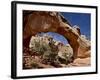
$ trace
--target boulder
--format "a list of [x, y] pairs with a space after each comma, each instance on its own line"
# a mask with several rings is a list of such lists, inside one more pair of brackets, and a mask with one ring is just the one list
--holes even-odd
[[[73, 50], [69, 44], [65, 45], [67, 46], [64, 45], [59, 48], [58, 57], [58, 58], [62, 64], [63, 63], [66, 64], [71, 62], [72, 61], [73, 51]], [[59, 46], [58, 45], [58, 47], [59, 47]]]

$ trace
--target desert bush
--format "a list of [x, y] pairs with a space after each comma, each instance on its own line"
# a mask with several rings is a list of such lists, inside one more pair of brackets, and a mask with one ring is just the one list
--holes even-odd
[[[44, 39], [44, 41], [42, 40], [34, 40], [36, 39], [32, 40], [31, 50], [34, 54], [34, 52], [37, 54], [41, 55], [41, 60], [42, 58], [43, 63], [47, 63], [45, 64], [50, 63], [55, 63], [53, 62], [59, 63], [59, 62], [64, 64], [68, 64], [66, 63], [70, 62], [71, 58], [73, 54], [73, 52], [71, 48], [69, 47], [71, 46], [67, 46], [63, 45], [60, 50], [59, 48], [58, 49], [58, 45], [55, 45], [55, 43], [53, 39], [53, 37], [52, 39], [51, 37], [47, 39], [50, 40], [46, 42]], [[59, 52], [59, 50], [60, 51], [60, 55]]]
[[50, 50], [46, 51], [45, 51], [43, 56], [43, 60], [47, 63], [47, 62], [51, 63], [55, 61], [56, 61], [57, 52], [53, 52]]
[[32, 62], [31, 64], [32, 68], [38, 68], [39, 66], [36, 62]]

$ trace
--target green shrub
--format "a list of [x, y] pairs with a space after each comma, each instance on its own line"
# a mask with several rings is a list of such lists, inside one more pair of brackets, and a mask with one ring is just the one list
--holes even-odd
[[32, 62], [31, 64], [32, 68], [38, 68], [39, 65], [35, 62]]

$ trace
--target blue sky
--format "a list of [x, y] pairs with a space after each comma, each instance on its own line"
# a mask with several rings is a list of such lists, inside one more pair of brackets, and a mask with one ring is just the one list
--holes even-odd
[[80, 27], [81, 33], [82, 34], [86, 35], [86, 36], [89, 40], [91, 35], [90, 33], [91, 31], [90, 32], [91, 28], [91, 22], [90, 24], [91, 20], [90, 22], [91, 18], [91, 15], [87, 13], [70, 13], [62, 12], [64, 13], [60, 13], [71, 23], [72, 26], [76, 25]]
[[[85, 13], [71, 13], [65, 12], [61, 12], [61, 13], [66, 19], [67, 20], [69, 21], [73, 28], [74, 24], [75, 25], [79, 26], [81, 31], [81, 34], [85, 35], [89, 40], [91, 35], [90, 33], [91, 31], [90, 32], [91, 28], [91, 24], [90, 26], [91, 22], [90, 24], [91, 16], [92, 15]], [[66, 39], [61, 35], [56, 33], [48, 32], [47, 34], [53, 37], [55, 40], [60, 41], [64, 44], [67, 44], [68, 43]]]

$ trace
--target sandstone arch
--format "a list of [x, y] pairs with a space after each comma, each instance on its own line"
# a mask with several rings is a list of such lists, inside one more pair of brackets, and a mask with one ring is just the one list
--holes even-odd
[[[36, 34], [40, 32], [47, 32], [51, 31], [49, 32], [54, 32], [58, 33], [62, 35], [67, 39], [69, 44], [70, 44], [73, 49], [74, 54], [73, 57], [75, 58], [79, 57], [78, 56], [79, 51], [81, 51], [81, 49], [84, 49], [84, 51], [87, 51], [87, 48], [91, 46], [89, 44], [87, 47], [87, 43], [82, 40], [80, 36], [81, 32], [80, 34], [80, 30], [78, 27], [78, 29], [74, 27], [74, 29], [69, 22], [59, 13], [57, 12], [51, 12], [37, 11], [39, 12], [35, 11], [33, 12], [31, 11], [25, 13], [24, 11], [24, 17], [23, 26], [24, 24], [23, 33], [23, 45], [28, 47], [31, 36]], [[85, 43], [82, 43], [86, 45], [84, 46], [85, 48], [81, 48], [80, 45], [81, 45], [80, 42], [81, 41]], [[81, 54], [83, 54], [82, 52]]]

